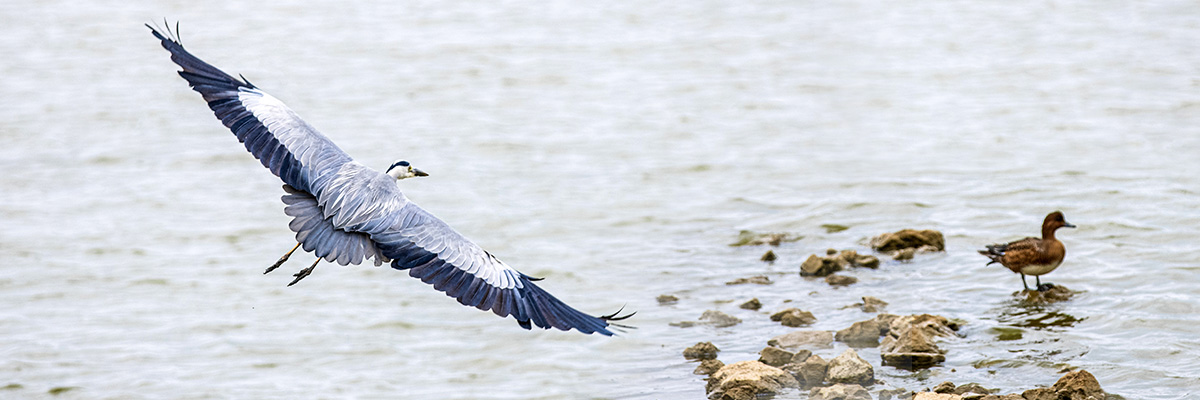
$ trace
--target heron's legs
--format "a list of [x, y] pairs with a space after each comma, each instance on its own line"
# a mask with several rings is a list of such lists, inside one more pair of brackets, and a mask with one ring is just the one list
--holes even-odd
[[322, 259], [319, 258], [309, 267], [301, 270], [292, 276], [296, 278], [290, 283], [286, 286], [291, 286], [295, 284], [304, 278], [310, 275], [313, 270]]
[[288, 260], [292, 253], [300, 247], [300, 243], [296, 243], [298, 244], [280, 258], [277, 262], [270, 267], [265, 270], [264, 275], [271, 272], [279, 267]]

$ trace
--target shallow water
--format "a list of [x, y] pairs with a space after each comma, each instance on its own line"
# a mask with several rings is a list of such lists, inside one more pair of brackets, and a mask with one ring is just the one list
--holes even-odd
[[[1014, 391], [1052, 384], [1065, 366], [1090, 370], [1108, 391], [1133, 399], [1192, 399], [1199, 386], [1200, 258], [1194, 228], [1200, 224], [1200, 44], [1199, 5], [1188, 2], [1097, 3], [1076, 1], [1012, 3], [732, 2], [606, 4], [457, 2], [389, 3], [178, 3], [151, 7], [115, 2], [17, 2], [0, 3], [0, 168], [0, 247], [6, 267], [0, 273], [0, 387], [0, 397], [118, 398], [702, 398], [704, 383], [679, 353], [693, 343], [712, 340], [727, 363], [756, 358], [767, 339], [790, 330], [766, 319], [769, 312], [792, 306], [810, 310], [820, 319], [813, 329], [837, 330], [871, 316], [845, 307], [867, 294], [888, 301], [888, 313], [935, 313], [967, 322], [942, 366], [916, 373], [879, 366], [878, 349], [859, 350], [889, 387], [923, 388], [948, 380]], [[181, 21], [184, 43], [201, 58], [248, 78], [287, 103], [363, 163], [381, 167], [402, 156], [433, 176], [403, 182], [406, 194], [515, 267], [545, 279], [543, 286], [577, 308], [595, 313], [637, 309], [634, 329], [615, 339], [558, 332], [526, 332], [512, 322], [465, 307], [390, 268], [322, 266], [296, 287], [283, 287], [306, 262], [301, 256], [270, 276], [259, 273], [292, 245], [278, 185], [213, 118], [141, 24], [163, 17]], [[1014, 301], [1019, 279], [973, 252], [985, 244], [1034, 235], [1044, 214], [1060, 208], [1079, 229], [1060, 232], [1069, 256], [1047, 280], [1084, 292], [1067, 303], [1028, 308]], [[907, 227], [941, 229], [949, 251], [851, 273], [860, 283], [840, 290], [795, 274], [805, 256], [832, 248], [866, 251], [866, 237]], [[781, 259], [770, 265], [757, 261], [766, 247], [729, 247], [740, 230], [793, 232], [805, 239], [773, 249]], [[676, 328], [667, 323], [695, 319], [706, 309], [723, 310], [745, 321], [733, 328]], [[723, 285], [731, 279], [769, 275], [774, 285]], [[766, 305], [759, 314], [736, 307], [753, 296]], [[659, 294], [678, 294], [681, 302], [659, 307]], [[816, 351], [828, 359], [846, 347]], [[850, 227], [829, 234], [823, 223]]]

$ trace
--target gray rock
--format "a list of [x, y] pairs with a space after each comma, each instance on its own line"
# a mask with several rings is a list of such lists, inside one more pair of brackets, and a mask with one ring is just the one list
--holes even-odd
[[700, 375], [711, 375], [724, 366], [724, 363], [718, 360], [714, 359], [707, 359], [702, 361], [696, 368], [693, 372], [693, 374]]
[[894, 398], [902, 399], [907, 397], [903, 395], [908, 394], [908, 390], [903, 388], [898, 388], [896, 389], [886, 389], [879, 391], [878, 396], [879, 400], [891, 400]]
[[778, 368], [772, 367], [757, 361], [744, 361], [724, 366], [711, 375], [706, 386], [706, 390], [710, 399], [723, 399], [746, 400], [753, 399], [760, 395], [774, 395], [784, 388], [798, 387], [798, 383], [792, 375]]
[[832, 383], [842, 383], [864, 385], [870, 385], [874, 383], [874, 370], [870, 363], [864, 360], [852, 349], [847, 349], [844, 353], [829, 361], [826, 380]]
[[805, 349], [801, 349], [794, 353], [792, 359], [788, 361], [791, 364], [798, 364], [802, 363], [812, 356], [812, 351]]
[[944, 361], [945, 357], [934, 341], [934, 337], [947, 336], [954, 336], [952, 325], [949, 320], [944, 317], [926, 314], [900, 317], [887, 317], [892, 320], [887, 335], [882, 342], [880, 350], [884, 365], [893, 366], [904, 369], [914, 369], [925, 368]]
[[727, 314], [716, 310], [707, 310], [701, 315], [700, 320], [719, 328], [734, 326], [742, 322], [739, 318]]
[[712, 342], [701, 342], [688, 348], [683, 351], [683, 356], [688, 359], [703, 360], [715, 359], [719, 350]]
[[832, 332], [826, 331], [798, 331], [774, 337], [768, 341], [768, 345], [789, 349], [804, 347], [813, 348], [832, 348], [833, 336]]
[[800, 310], [796, 308], [789, 308], [784, 310], [777, 312], [770, 317], [771, 320], [781, 322], [782, 326], [799, 327], [814, 324], [817, 320], [811, 312]]
[[852, 384], [836, 384], [828, 387], [812, 388], [809, 399], [812, 400], [872, 400], [868, 391], [863, 386]]
[[776, 367], [780, 367], [790, 362], [795, 354], [791, 352], [775, 347], [768, 346], [761, 350], [759, 361], [765, 364]]

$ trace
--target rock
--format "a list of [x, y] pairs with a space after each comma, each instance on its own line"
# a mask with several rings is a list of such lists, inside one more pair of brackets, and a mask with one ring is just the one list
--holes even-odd
[[860, 308], [865, 312], [876, 312], [882, 310], [889, 304], [877, 298], [869, 296], [862, 297], [863, 302]]
[[953, 393], [960, 395], [965, 395], [970, 393], [981, 394], [985, 395], [990, 394], [993, 390], [988, 389], [977, 383], [968, 383], [954, 388]]
[[826, 277], [826, 283], [832, 286], [847, 286], [858, 282], [857, 278], [849, 276], [839, 275], [831, 275]]
[[789, 364], [785, 366], [785, 370], [792, 374], [802, 387], [807, 387], [818, 386], [824, 383], [829, 363], [817, 355], [812, 355], [803, 362], [798, 364]]
[[1054, 285], [1047, 290], [1039, 292], [1034, 290], [1016, 292], [1015, 295], [1025, 297], [1023, 302], [1027, 304], [1044, 304], [1060, 302], [1068, 300], [1076, 293], [1064, 286], [1058, 285]]
[[672, 304], [678, 302], [679, 298], [674, 295], [659, 295], [656, 299], [659, 304], [662, 305]]
[[778, 246], [784, 242], [794, 242], [802, 239], [804, 237], [785, 233], [755, 233], [751, 231], [744, 230], [739, 232], [737, 241], [729, 246], [745, 246], [764, 245]]
[[919, 231], [911, 229], [906, 229], [892, 233], [886, 233], [878, 236], [870, 240], [870, 245], [875, 251], [884, 252], [890, 252], [905, 249], [916, 249], [926, 245], [931, 246], [939, 251], [943, 251], [945, 242], [942, 233], [934, 230], [925, 230]]
[[768, 345], [774, 346], [787, 349], [803, 347], [818, 348], [832, 348], [833, 336], [832, 332], [826, 331], [797, 331], [774, 337], [768, 341]]
[[912, 396], [905, 396], [903, 395], [908, 394], [908, 390], [903, 388], [898, 388], [896, 389], [886, 389], [879, 391], [878, 396], [879, 400], [892, 400], [893, 397], [898, 398], [908, 398]]
[[868, 391], [863, 386], [852, 384], [837, 384], [827, 387], [813, 388], [810, 394], [809, 400], [872, 400]]
[[952, 325], [950, 321], [944, 317], [926, 314], [901, 317], [886, 317], [892, 320], [888, 328], [887, 337], [882, 341], [880, 350], [884, 365], [905, 369], [916, 369], [929, 367], [945, 360], [943, 353], [932, 340], [936, 337], [945, 336], [954, 336]]
[[792, 375], [778, 368], [772, 367], [757, 361], [744, 361], [724, 366], [714, 373], [713, 373], [706, 386], [706, 390], [710, 399], [753, 399], [759, 395], [774, 395], [784, 388], [799, 387], [798, 383]]
[[720, 311], [712, 310], [706, 310], [699, 319], [707, 323], [719, 328], [734, 326], [742, 322], [739, 318], [727, 314]]
[[683, 351], [683, 356], [688, 359], [695, 360], [707, 360], [716, 359], [717, 354], [720, 350], [711, 342], [701, 342], [688, 348]]
[[986, 395], [978, 400], [1026, 400], [1021, 394], [1009, 394], [1007, 395]]
[[915, 394], [912, 400], [962, 400], [961, 396], [954, 394], [948, 394], [928, 392], [920, 392]]
[[801, 264], [800, 271], [800, 276], [815, 276], [820, 277], [829, 275], [842, 269], [834, 258], [820, 257], [814, 254], [812, 255]]
[[814, 324], [817, 320], [811, 312], [800, 310], [796, 308], [789, 308], [774, 314], [770, 317], [771, 320], [781, 322], [782, 325], [792, 327], [799, 327]]
[[758, 361], [771, 366], [780, 367], [791, 362], [791, 360], [795, 354], [791, 352], [775, 347], [768, 346], [760, 351], [760, 357]]
[[1079, 370], [1068, 373], [1059, 379], [1052, 387], [1059, 399], [1080, 400], [1085, 400], [1091, 397], [1102, 400], [1106, 398], [1107, 396], [1094, 376], [1085, 370]]
[[902, 249], [895, 252], [893, 259], [897, 261], [905, 261], [910, 260], [914, 258], [915, 250], [913, 249]]
[[764, 253], [760, 260], [766, 262], [773, 262], [778, 258], [772, 250], [769, 250], [765, 253]]
[[882, 335], [887, 335], [890, 331], [891, 326], [894, 321], [900, 318], [900, 316], [892, 314], [883, 313], [876, 315], [875, 319], [879, 321]]
[[762, 306], [761, 302], [756, 298], [752, 298], [752, 299], [740, 305], [739, 308], [743, 309], [754, 310], [759, 310]]
[[702, 361], [696, 368], [693, 372], [693, 374], [700, 375], [711, 375], [724, 366], [724, 363], [718, 360], [714, 359], [707, 359]]
[[854, 347], [873, 347], [879, 345], [879, 339], [882, 334], [882, 330], [880, 323], [876, 318], [868, 320], [856, 322], [848, 328], [836, 332], [835, 336], [835, 340], [847, 343]]
[[865, 385], [870, 385], [874, 383], [874, 370], [870, 363], [864, 360], [852, 349], [847, 349], [844, 353], [829, 361], [826, 380], [832, 383], [843, 383]]
[[672, 322], [667, 325], [683, 328], [690, 328], [696, 325], [696, 321], [681, 321], [677, 322]]
[[760, 275], [746, 278], [740, 278], [724, 283], [727, 285], [750, 284], [754, 284], [769, 285], [774, 283], [770, 281], [769, 277]]
[[935, 393], [953, 393], [955, 390], [955, 385], [951, 382], [947, 381], [939, 384], [933, 387], [931, 391]]
[[877, 257], [869, 255], [861, 255], [856, 258], [853, 263], [853, 266], [873, 269], [877, 269], [880, 265], [880, 261]]
[[805, 349], [801, 349], [796, 352], [788, 363], [791, 364], [799, 364], [805, 362], [808, 358], [812, 356], [812, 351]]
[[1025, 400], [1059, 400], [1059, 398], [1055, 392], [1055, 391], [1049, 388], [1037, 388], [1024, 391], [1021, 395]]

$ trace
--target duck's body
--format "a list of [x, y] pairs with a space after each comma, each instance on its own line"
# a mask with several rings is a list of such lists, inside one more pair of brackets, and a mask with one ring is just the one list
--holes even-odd
[[1025, 290], [1029, 290], [1025, 280], [1025, 275], [1036, 276], [1038, 291], [1047, 289], [1040, 283], [1040, 276], [1054, 271], [1061, 263], [1065, 256], [1065, 246], [1055, 236], [1055, 231], [1060, 227], [1074, 228], [1075, 226], [1066, 222], [1061, 212], [1055, 211], [1046, 216], [1042, 226], [1042, 238], [1030, 237], [1009, 243], [988, 245], [986, 249], [978, 252], [992, 260], [987, 264], [999, 263], [1012, 271], [1021, 275]]

